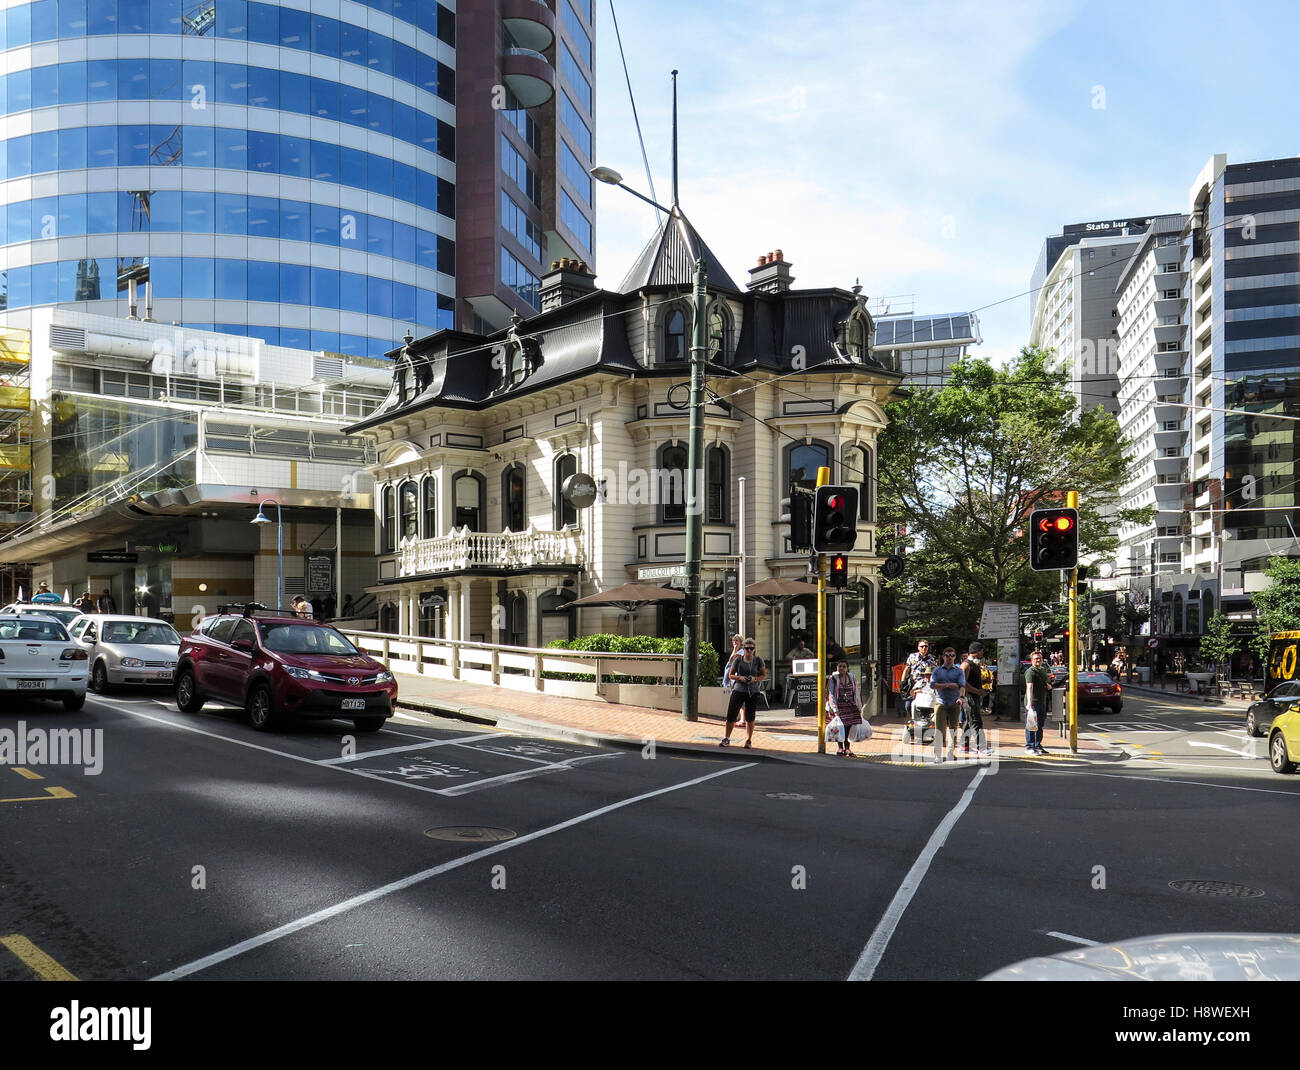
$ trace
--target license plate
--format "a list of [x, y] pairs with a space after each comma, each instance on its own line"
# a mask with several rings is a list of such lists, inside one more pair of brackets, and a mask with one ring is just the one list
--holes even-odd
[[364, 710], [366, 706], [366, 702], [364, 698], [344, 698], [342, 701], [342, 710]]
[[160, 671], [153, 674], [154, 679], [159, 680], [170, 680], [173, 675], [171, 671]]
[[42, 679], [20, 679], [17, 683], [17, 689], [24, 690], [36, 690], [45, 689], [46, 685], [46, 681]]

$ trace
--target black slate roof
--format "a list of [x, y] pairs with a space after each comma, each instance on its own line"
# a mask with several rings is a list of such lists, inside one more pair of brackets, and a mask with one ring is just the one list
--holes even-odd
[[621, 293], [630, 294], [649, 287], [675, 287], [690, 290], [694, 281], [695, 259], [682, 233], [683, 228], [687, 231], [691, 242], [705, 261], [708, 288], [738, 294], [742, 292], [678, 207], [675, 216], [667, 216], [656, 233], [642, 250], [618, 289]]

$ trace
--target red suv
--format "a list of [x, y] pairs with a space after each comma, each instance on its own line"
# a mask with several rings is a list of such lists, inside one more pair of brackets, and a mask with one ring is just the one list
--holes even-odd
[[174, 676], [176, 703], [181, 712], [196, 713], [209, 698], [242, 704], [254, 729], [270, 731], [281, 717], [312, 719], [351, 719], [359, 732], [377, 732], [392, 713], [398, 690], [392, 673], [380, 662], [363, 653], [331, 626], [251, 604], [238, 612], [221, 611], [205, 619], [194, 633], [182, 639]]

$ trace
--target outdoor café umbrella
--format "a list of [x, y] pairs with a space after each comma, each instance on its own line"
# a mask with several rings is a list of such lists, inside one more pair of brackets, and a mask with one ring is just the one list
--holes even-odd
[[[640, 583], [627, 583], [605, 591], [585, 596], [568, 603], [573, 606], [615, 606], [622, 609], [630, 615], [644, 604], [685, 601], [685, 592], [679, 589]], [[629, 635], [633, 634], [633, 623], [629, 621]]]
[[[747, 586], [745, 592], [747, 599], [758, 600], [771, 609], [776, 609], [789, 598], [807, 595], [817, 595], [818, 585], [799, 580], [778, 578], [759, 581]], [[778, 659], [780, 628], [778, 619], [772, 628], [772, 664], [774, 673]]]

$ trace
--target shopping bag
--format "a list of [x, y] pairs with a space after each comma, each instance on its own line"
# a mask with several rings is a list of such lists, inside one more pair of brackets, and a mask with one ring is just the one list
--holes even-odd
[[843, 723], [837, 714], [826, 726], [826, 742], [843, 743], [845, 736], [845, 728]]
[[872, 734], [872, 728], [865, 720], [849, 728], [849, 738], [850, 742], [861, 742], [870, 739]]
[[1039, 727], [1038, 717], [1036, 711], [1031, 707], [1027, 713], [1025, 727], [1027, 732], [1036, 732]]

